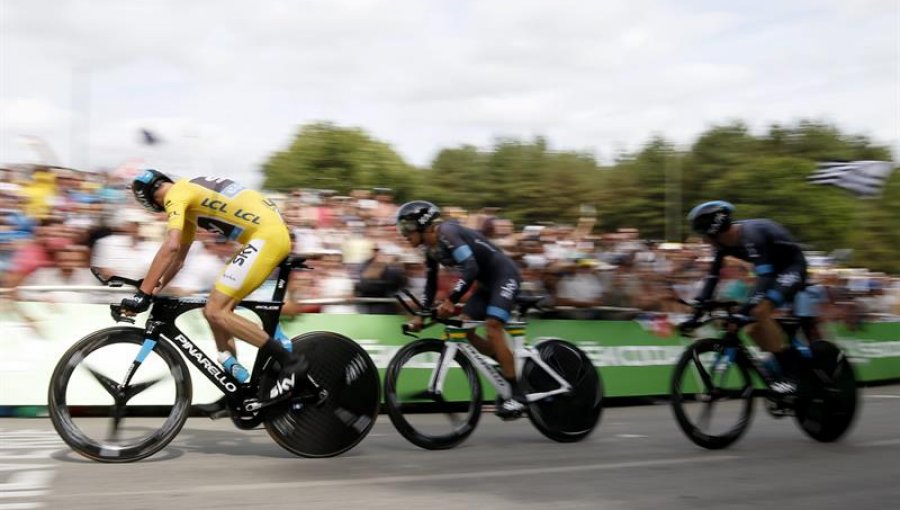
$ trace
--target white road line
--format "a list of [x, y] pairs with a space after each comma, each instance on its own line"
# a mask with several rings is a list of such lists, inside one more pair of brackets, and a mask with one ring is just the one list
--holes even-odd
[[0, 499], [7, 498], [28, 498], [42, 496], [46, 495], [48, 491], [0, 491]]
[[900, 395], [878, 394], [874, 394], [872, 395], [866, 395], [866, 398], [885, 399], [900, 399]]
[[389, 476], [352, 479], [345, 478], [313, 481], [260, 483], [239, 485], [209, 485], [193, 487], [182, 486], [150, 491], [104, 492], [95, 491], [88, 493], [64, 495], [66, 499], [90, 496], [94, 498], [162, 494], [170, 494], [175, 490], [179, 493], [214, 493], [240, 491], [254, 491], [300, 489], [322, 487], [345, 487], [355, 485], [367, 485], [397, 483], [409, 483], [438, 480], [443, 481], [452, 480], [496, 478], [506, 477], [604, 470], [615, 470], [633, 468], [647, 468], [674, 465], [710, 463], [734, 460], [742, 457], [733, 455], [718, 455], [705, 457], [691, 457], [655, 460], [536, 468], [426, 475]]
[[891, 439], [889, 440], [883, 440], [865, 443], [863, 443], [859, 446], [868, 447], [894, 446], [900, 445], [900, 439]]
[[39, 503], [5, 503], [7, 504], [0, 503], [0, 510], [28, 510], [37, 508], [41, 508], [43, 505]]

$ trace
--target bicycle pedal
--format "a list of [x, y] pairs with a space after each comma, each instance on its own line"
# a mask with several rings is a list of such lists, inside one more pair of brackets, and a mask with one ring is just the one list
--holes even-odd
[[525, 411], [508, 412], [502, 411], [498, 409], [493, 412], [498, 417], [503, 421], [514, 421], [520, 419], [523, 415]]
[[209, 413], [208, 416], [211, 420], [217, 420], [231, 416], [228, 409], [222, 409]]
[[787, 407], [776, 401], [768, 400], [766, 403], [766, 408], [768, 413], [774, 418], [779, 419], [786, 417], [793, 416], [794, 412], [792, 408]]

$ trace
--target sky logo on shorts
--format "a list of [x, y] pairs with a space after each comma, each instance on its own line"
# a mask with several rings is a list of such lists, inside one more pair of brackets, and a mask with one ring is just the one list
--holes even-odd
[[517, 282], [513, 279], [509, 279], [501, 288], [500, 293], [501, 297], [508, 300], [512, 300], [517, 290], [518, 286]]

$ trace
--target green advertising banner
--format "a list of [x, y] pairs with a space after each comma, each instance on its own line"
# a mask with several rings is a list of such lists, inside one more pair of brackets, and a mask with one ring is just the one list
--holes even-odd
[[[648, 316], [647, 320], [623, 321], [533, 320], [528, 324], [527, 336], [532, 344], [544, 337], [557, 337], [573, 342], [587, 352], [604, 380], [606, 395], [610, 397], [633, 397], [667, 395], [672, 367], [689, 341], [673, 334], [674, 326], [665, 315]], [[96, 330], [114, 325], [106, 305], [63, 303], [50, 306], [46, 303], [20, 303], [34, 320], [26, 322], [8, 308], [0, 313], [0, 407], [45, 406], [49, 379], [59, 357], [77, 340]], [[283, 331], [290, 337], [314, 330], [336, 331], [362, 344], [382, 371], [399, 348], [412, 339], [401, 335], [402, 316], [342, 314], [307, 314], [282, 322]], [[841, 325], [825, 324], [826, 336], [837, 340], [849, 356], [861, 381], [868, 382], [900, 379], [900, 322], [866, 323], [861, 329], [852, 331]], [[200, 310], [194, 310], [179, 318], [176, 325], [210, 356], [215, 357], [215, 347], [211, 333]], [[212, 402], [220, 396], [217, 389], [191, 365], [195, 403]], [[238, 341], [239, 360], [247, 366], [252, 366], [257, 349]], [[423, 336], [441, 338], [442, 329], [437, 326], [423, 332]], [[96, 398], [100, 404], [106, 396], [98, 386]], [[492, 398], [491, 386], [485, 385], [485, 398]], [[241, 311], [245, 316], [253, 317], [248, 311]]]
[[[668, 394], [672, 367], [691, 340], [673, 334], [673, 327], [663, 315], [647, 321], [609, 321], [533, 320], [528, 323], [528, 338], [533, 343], [544, 337], [560, 338], [573, 342], [585, 351], [598, 369], [605, 384], [606, 395], [612, 397], [662, 395]], [[363, 344], [380, 368], [384, 368], [399, 347], [411, 340], [400, 333], [400, 326], [405, 319], [399, 316], [309, 314], [281, 325], [289, 337], [311, 330], [327, 330], [339, 332]], [[842, 326], [826, 325], [826, 332], [844, 348], [855, 367], [859, 381], [870, 381], [900, 379], [900, 323], [874, 323], [865, 325], [861, 331], [849, 331]], [[420, 336], [440, 338], [442, 330], [438, 325], [423, 332]]]

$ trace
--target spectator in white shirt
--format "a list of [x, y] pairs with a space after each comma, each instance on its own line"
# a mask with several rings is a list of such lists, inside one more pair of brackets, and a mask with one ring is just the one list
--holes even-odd
[[94, 246], [93, 260], [91, 265], [98, 268], [104, 276], [116, 275], [128, 278], [137, 279], [143, 278], [158, 248], [157, 243], [145, 241], [139, 233], [142, 222], [149, 222], [149, 218], [141, 212], [129, 208], [122, 212], [121, 221], [117, 227], [117, 233], [98, 240]]

